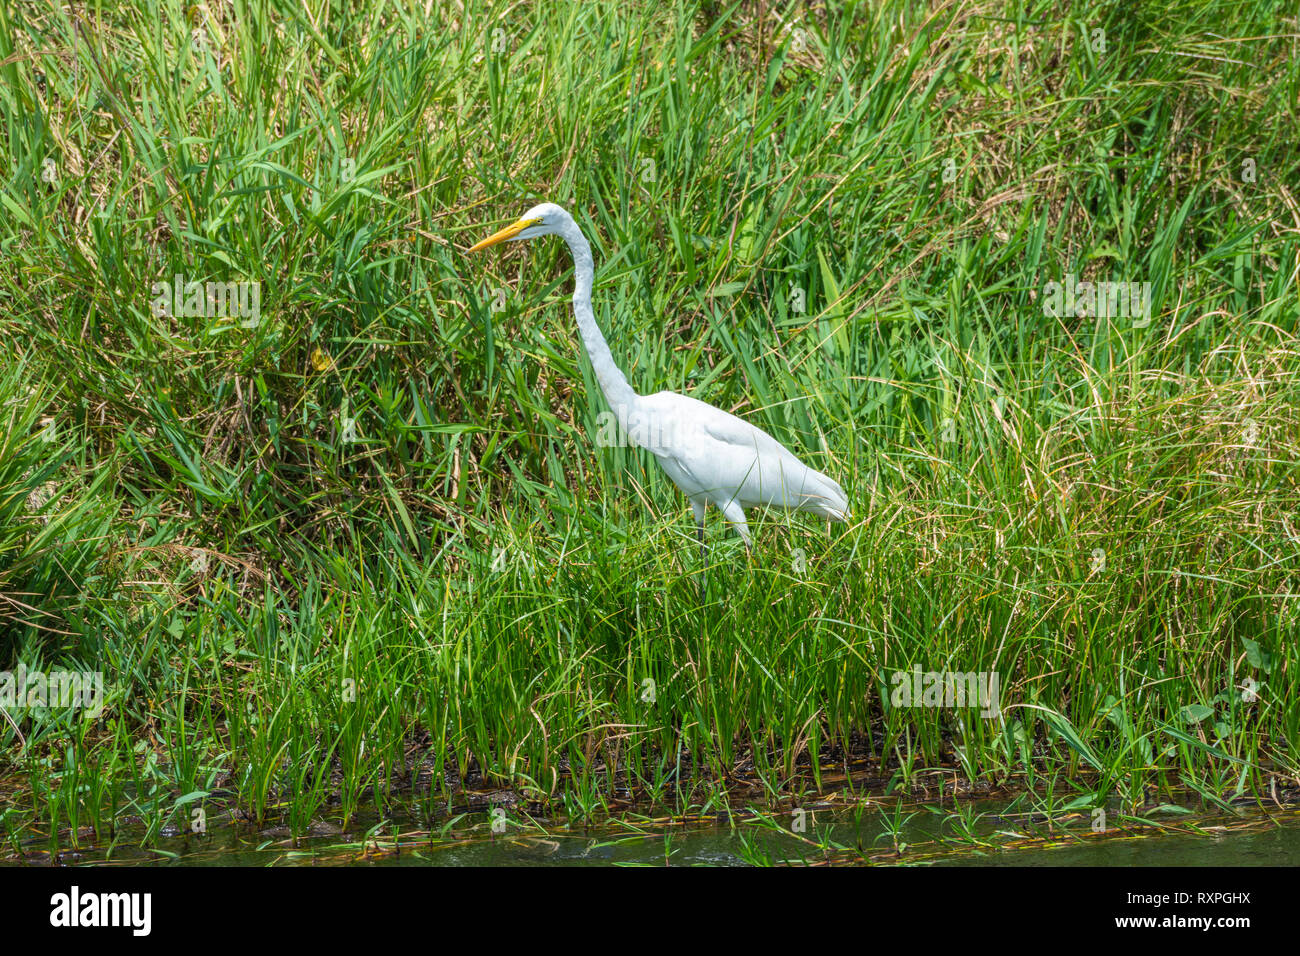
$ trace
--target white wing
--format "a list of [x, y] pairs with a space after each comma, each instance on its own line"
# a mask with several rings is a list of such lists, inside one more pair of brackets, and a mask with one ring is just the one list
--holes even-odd
[[808, 467], [766, 432], [744, 420], [691, 397], [668, 391], [638, 398], [629, 419], [629, 438], [652, 452], [676, 484], [689, 498], [705, 498], [724, 510], [732, 501], [743, 507], [763, 505], [808, 511], [843, 521], [849, 516], [848, 500], [840, 486], [829, 477]]

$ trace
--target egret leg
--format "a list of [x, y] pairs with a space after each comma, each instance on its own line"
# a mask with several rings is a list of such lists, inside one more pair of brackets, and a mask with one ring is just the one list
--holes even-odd
[[707, 572], [707, 554], [704, 539], [704, 526], [703, 522], [697, 522], [697, 537], [699, 542], [701, 561], [700, 598], [702, 604], [705, 599], [705, 580]]
[[748, 553], [752, 554], [752, 539], [743, 508], [733, 500], [720, 507], [725, 517], [741, 537], [745, 544]]
[[697, 531], [697, 537], [699, 544], [701, 560], [701, 574], [699, 590], [701, 603], [705, 600], [705, 588], [707, 569], [707, 550], [704, 542], [705, 522], [707, 503], [693, 501], [692, 505], [696, 521]]

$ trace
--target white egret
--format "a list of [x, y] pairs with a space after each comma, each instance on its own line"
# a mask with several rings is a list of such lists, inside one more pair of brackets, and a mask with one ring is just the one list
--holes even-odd
[[716, 506], [750, 548], [752, 541], [744, 510], [749, 507], [766, 506], [810, 512], [839, 522], [851, 517], [846, 493], [833, 479], [811, 468], [761, 428], [690, 396], [664, 391], [649, 395], [637, 395], [616, 363], [595, 319], [591, 302], [594, 268], [590, 245], [571, 215], [556, 204], [544, 203], [529, 209], [517, 222], [471, 246], [470, 253], [504, 242], [555, 234], [566, 240], [574, 262], [575, 286], [572, 303], [580, 334], [600, 387], [623, 432], [633, 444], [648, 449], [692, 504], [702, 553], [704, 549], [704, 524], [708, 504]]

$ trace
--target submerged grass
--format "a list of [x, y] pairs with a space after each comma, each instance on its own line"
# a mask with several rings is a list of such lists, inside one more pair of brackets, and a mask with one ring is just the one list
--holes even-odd
[[[643, 801], [725, 806], [728, 781], [742, 774], [778, 804], [806, 771], [816, 788], [837, 763], [869, 756], [890, 788], [910, 790], [941, 766], [974, 783], [1025, 786], [1092, 806], [1190, 787], [1211, 804], [1296, 789], [1300, 382], [1295, 125], [1300, 73], [1294, 10], [1268, 2], [753, 4], [376, 4], [56, 4], [35, 0], [0, 8], [0, 669], [100, 671], [106, 684], [102, 713], [9, 705], [0, 717], [0, 816], [12, 848], [41, 833], [53, 848], [140, 823], [148, 841], [219, 806], [305, 834], [327, 809], [345, 819], [414, 788], [434, 817], [468, 784], [582, 817]], [[642, 451], [597, 445], [604, 408], [569, 319], [567, 261], [556, 243], [471, 262], [458, 249], [540, 198], [570, 207], [596, 245], [598, 316], [635, 388], [686, 391], [757, 422], [844, 484], [856, 514], [849, 527], [760, 518], [754, 556], [712, 525], [705, 601], [685, 502]], [[998, 674], [1001, 711], [899, 704], [896, 676], [912, 670]], [[158, 314], [173, 281], [260, 283], [257, 315]], [[1046, 302], [1067, 277], [1144, 288], [1150, 309], [1138, 315], [1066, 314]]]

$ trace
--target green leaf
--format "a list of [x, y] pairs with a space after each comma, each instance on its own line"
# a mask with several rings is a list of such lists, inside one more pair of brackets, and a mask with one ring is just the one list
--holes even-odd
[[1044, 706], [1032, 704], [1023, 704], [1027, 708], [1040, 711], [1044, 714], [1043, 719], [1055, 733], [1065, 741], [1070, 748], [1076, 751], [1090, 766], [1099, 771], [1104, 769], [1100, 759], [1083, 740], [1068, 718]]
[[1272, 666], [1272, 655], [1262, 649], [1257, 641], [1242, 637], [1241, 643], [1245, 651], [1247, 660], [1251, 666], [1266, 672], [1270, 671]]
[[1203, 752], [1224, 760], [1245, 765], [1246, 761], [1228, 754], [1216, 747], [1210, 745], [1195, 737], [1169, 725], [1161, 724], [1159, 729], [1179, 741]]

